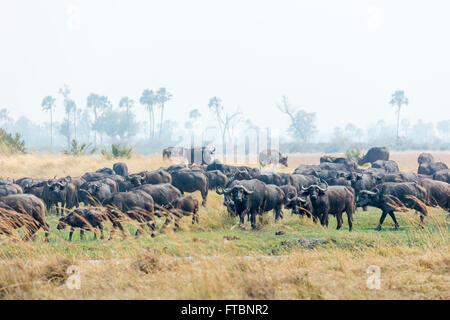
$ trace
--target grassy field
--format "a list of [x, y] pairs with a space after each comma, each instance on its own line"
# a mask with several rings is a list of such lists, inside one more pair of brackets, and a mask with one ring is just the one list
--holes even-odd
[[[210, 191], [207, 207], [200, 209], [200, 224], [192, 225], [189, 217], [183, 218], [180, 231], [160, 228], [163, 221], [159, 221], [157, 237], [151, 238], [145, 234], [138, 238], [133, 237], [135, 226], [128, 224], [128, 236], [124, 239], [117, 233], [114, 240], [94, 240], [90, 231], [82, 242], [77, 231], [72, 242], [68, 242], [68, 231], [56, 231], [57, 217], [49, 214], [48, 221], [51, 226], [50, 243], [44, 243], [42, 230], [34, 242], [21, 242], [19, 230], [16, 240], [0, 235], [0, 298], [5, 299], [450, 299], [450, 260], [448, 226], [448, 214], [441, 209], [431, 208], [424, 229], [417, 228], [419, 218], [412, 211], [399, 213], [400, 230], [394, 232], [392, 221], [387, 218], [380, 232], [374, 231], [380, 215], [379, 209], [370, 208], [368, 212], [358, 211], [354, 218], [354, 230], [350, 234], [345, 218], [343, 229], [337, 232], [335, 218], [331, 217], [330, 227], [325, 229], [305, 218], [293, 216], [286, 210], [284, 219], [275, 223], [272, 212], [265, 214], [258, 222], [258, 229], [245, 231], [238, 228], [237, 221], [229, 217], [222, 204], [222, 197]], [[70, 175], [74, 176], [106, 166], [110, 167], [114, 161], [98, 157], [82, 157], [26, 155], [0, 159], [0, 176], [15, 178], [26, 176], [43, 178]], [[157, 168], [166, 164], [158, 157], [135, 156], [126, 161], [131, 172]], [[381, 289], [370, 290], [366, 284], [368, 277], [367, 268], [372, 265], [380, 267]], [[70, 289], [65, 285], [69, 276], [66, 271], [71, 264], [80, 268], [81, 289]], [[409, 159], [417, 155], [392, 155], [405, 159], [405, 165], [399, 161], [400, 167], [409, 169], [413, 162]], [[314, 155], [295, 155], [295, 165], [300, 164], [299, 156], [306, 164]], [[275, 235], [279, 231], [284, 231], [284, 235]]]

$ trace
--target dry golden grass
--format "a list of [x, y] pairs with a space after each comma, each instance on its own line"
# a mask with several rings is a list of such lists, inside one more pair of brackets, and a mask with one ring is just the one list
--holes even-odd
[[[354, 218], [354, 231], [349, 233], [344, 222], [344, 230], [336, 231], [334, 217], [328, 230], [307, 220], [286, 214], [283, 220], [275, 223], [271, 213], [263, 217], [258, 231], [241, 231], [236, 226], [236, 221], [229, 217], [222, 204], [222, 197], [211, 192], [208, 197], [208, 206], [200, 209], [200, 225], [191, 225], [189, 217], [181, 220], [182, 230], [177, 232], [170, 230], [160, 231], [153, 240], [147, 234], [138, 239], [131, 236], [135, 229], [129, 231], [129, 236], [125, 239], [94, 241], [91, 234], [87, 234], [88, 240], [80, 241], [76, 232], [72, 243], [67, 242], [67, 231], [56, 231], [57, 216], [48, 216], [51, 227], [50, 243], [44, 243], [41, 230], [35, 242], [25, 242], [0, 236], [0, 299], [450, 299], [450, 259], [447, 214], [440, 209], [431, 209], [424, 230], [417, 229], [418, 218], [412, 211], [399, 213], [400, 231], [392, 231], [391, 221], [386, 220], [382, 233], [373, 231], [379, 218], [379, 211], [372, 209], [368, 213], [358, 212]], [[130, 159], [110, 160], [100, 156], [71, 156], [30, 154], [0, 158], [0, 176], [15, 178], [24, 177], [47, 178], [55, 176], [75, 176], [104, 167], [111, 167], [115, 161], [125, 161], [131, 172], [154, 169], [171, 164], [163, 162], [160, 156], [135, 156]], [[381, 267], [381, 290], [371, 290], [366, 287], [367, 269], [371, 264]], [[68, 289], [65, 283], [68, 276], [66, 272], [68, 265], [77, 265], [81, 271], [81, 290]], [[392, 153], [392, 159], [398, 160], [402, 170], [416, 170], [417, 153]], [[300, 163], [318, 163], [320, 155], [292, 155], [288, 172]], [[308, 249], [295, 245], [298, 239], [323, 239], [324, 244]], [[449, 163], [449, 153], [433, 153], [436, 159]], [[281, 237], [274, 234], [281, 230], [286, 232]]]

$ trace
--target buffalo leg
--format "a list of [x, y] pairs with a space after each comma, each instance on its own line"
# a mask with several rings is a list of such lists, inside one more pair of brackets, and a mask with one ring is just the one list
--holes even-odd
[[154, 221], [148, 221], [147, 224], [148, 226], [151, 230], [151, 236], [152, 238], [156, 236], [155, 235], [154, 232], [156, 228], [155, 225]]
[[394, 212], [389, 212], [389, 214], [393, 221], [395, 225], [395, 230], [398, 230], [399, 229], [399, 225], [396, 219]]
[[69, 241], [72, 241], [72, 237], [74, 232], [74, 228], [72, 226], [69, 233]]
[[380, 231], [382, 227], [382, 225], [388, 212], [384, 211], [383, 211], [381, 216], [380, 219], [379, 224], [376, 229], [378, 231]]
[[256, 229], [256, 213], [257, 212], [253, 211], [251, 213], [251, 225], [253, 230]]
[[347, 215], [348, 223], [349, 227], [349, 231], [352, 231], [353, 219], [353, 213], [351, 209], [349, 209], [346, 211]]
[[80, 240], [84, 240], [84, 230], [82, 229], [80, 229]]
[[321, 225], [324, 226], [328, 227], [328, 212], [324, 212], [321, 217]]
[[208, 189], [206, 188], [207, 189], [201, 192], [202, 198], [202, 206], [204, 206], [205, 208], [207, 201]]
[[104, 238], [103, 226], [100, 224], [98, 228], [100, 229], [100, 239], [103, 240]]
[[123, 238], [125, 238], [126, 237], [124, 229], [120, 221], [113, 221], [112, 223], [113, 225], [111, 229], [110, 236], [109, 240], [112, 240], [115, 233], [115, 229], [118, 228], [119, 228], [122, 234]]
[[340, 230], [340, 229], [342, 226], [343, 222], [342, 213], [338, 213], [340, 214], [336, 214], [337, 224], [337, 228], [335, 229], [339, 230]]

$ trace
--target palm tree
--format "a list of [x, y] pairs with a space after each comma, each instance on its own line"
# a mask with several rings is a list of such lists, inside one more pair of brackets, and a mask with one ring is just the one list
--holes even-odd
[[70, 123], [70, 116], [72, 111], [74, 107], [74, 103], [73, 100], [71, 100], [69, 96], [71, 92], [68, 85], [64, 83], [63, 88], [59, 88], [59, 92], [63, 97], [63, 103], [67, 117], [66, 122], [67, 120], [67, 126], [65, 130], [68, 144], [69, 149], [70, 147], [71, 136]]
[[[97, 94], [93, 93], [91, 93], [87, 98], [87, 108], [91, 108], [93, 109], [94, 117], [94, 123], [96, 126], [98, 118], [101, 112], [111, 107], [111, 104], [106, 96], [103, 95], [101, 96]], [[96, 147], [96, 138], [97, 128], [94, 127], [94, 147]]]
[[130, 111], [134, 106], [134, 100], [129, 98], [125, 96], [120, 100], [119, 105], [120, 108], [126, 108], [127, 122], [127, 135], [129, 138], [130, 128], [130, 123], [129, 119], [130, 115], [129, 116]]
[[155, 93], [151, 90], [145, 89], [142, 94], [140, 98], [140, 103], [145, 106], [149, 114], [149, 140], [153, 135], [154, 137], [154, 119], [153, 108], [156, 102], [157, 102]]
[[397, 108], [397, 141], [399, 138], [399, 118], [400, 112], [402, 105], [408, 105], [408, 98], [405, 97], [404, 92], [403, 90], [396, 90], [392, 95], [392, 97], [389, 103], [393, 106], [396, 106]]
[[161, 88], [157, 91], [156, 96], [156, 100], [159, 104], [160, 109], [161, 113], [161, 118], [159, 134], [159, 140], [161, 137], [163, 122], [163, 115], [165, 103], [171, 99], [173, 95], [164, 88]]
[[41, 105], [44, 112], [50, 112], [50, 135], [51, 141], [50, 148], [50, 152], [52, 152], [53, 138], [53, 110], [55, 106], [55, 103], [56, 99], [51, 96], [46, 96], [42, 101]]

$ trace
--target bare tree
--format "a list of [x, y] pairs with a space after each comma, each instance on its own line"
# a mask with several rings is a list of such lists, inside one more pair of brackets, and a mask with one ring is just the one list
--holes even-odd
[[289, 133], [296, 139], [298, 139], [304, 142], [308, 142], [313, 135], [316, 131], [315, 123], [315, 113], [309, 113], [301, 109], [299, 111], [291, 106], [286, 96], [282, 96], [282, 104], [277, 104], [278, 109], [289, 117], [291, 121], [291, 123], [288, 129]]
[[235, 126], [240, 120], [241, 112], [237, 111], [231, 114], [227, 113], [224, 114], [224, 110], [221, 99], [215, 96], [209, 100], [208, 106], [211, 111], [214, 115], [217, 121], [222, 141], [222, 146], [224, 161], [226, 157], [226, 138], [231, 139], [231, 135], [232, 131]]

